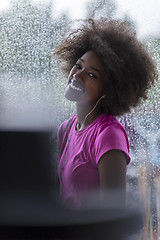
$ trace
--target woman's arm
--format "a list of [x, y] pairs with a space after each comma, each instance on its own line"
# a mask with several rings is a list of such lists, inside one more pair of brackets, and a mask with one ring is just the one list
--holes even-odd
[[[102, 198], [106, 198], [106, 201], [110, 204], [115, 204], [121, 207], [125, 205], [126, 191], [126, 172], [127, 158], [124, 152], [117, 150], [111, 150], [103, 155], [99, 161], [99, 176], [100, 182], [101, 196]], [[105, 199], [102, 200], [105, 201]]]

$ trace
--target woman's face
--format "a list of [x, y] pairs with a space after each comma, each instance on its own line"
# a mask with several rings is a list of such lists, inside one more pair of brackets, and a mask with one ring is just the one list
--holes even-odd
[[65, 96], [68, 100], [73, 101], [75, 101], [81, 103], [91, 103], [93, 104], [103, 95], [104, 69], [102, 62], [100, 58], [94, 51], [90, 50], [80, 57], [75, 64], [71, 70], [69, 74], [68, 80], [68, 84], [67, 88], [65, 92]]

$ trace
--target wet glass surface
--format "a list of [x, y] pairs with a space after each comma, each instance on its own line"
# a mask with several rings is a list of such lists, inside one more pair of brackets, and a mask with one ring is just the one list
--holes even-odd
[[[57, 14], [53, 3], [41, 4], [26, 0], [24, 1], [12, 1], [10, 8], [0, 12], [0, 29], [1, 33], [0, 40], [0, 104], [1, 124], [5, 121], [10, 121], [10, 115], [15, 119], [25, 119], [28, 111], [32, 110], [43, 115], [44, 121], [53, 126], [57, 129], [61, 122], [71, 116], [75, 111], [74, 104], [68, 102], [64, 97], [64, 91], [67, 83], [66, 78], [62, 75], [60, 70], [56, 61], [52, 56], [55, 46], [63, 39], [64, 35], [62, 30], [70, 24], [71, 16], [66, 13]], [[155, 86], [150, 89], [148, 93], [148, 100], [142, 103], [136, 109], [132, 109], [130, 113], [118, 118], [125, 127], [129, 137], [131, 156], [132, 161], [127, 171], [127, 192], [128, 204], [138, 201], [144, 207], [144, 220], [145, 226], [141, 234], [144, 239], [152, 239], [156, 240], [160, 239], [160, 140], [160, 79]], [[152, 53], [160, 72], [160, 31], [159, 34], [146, 36], [138, 35]], [[118, 3], [110, 1], [101, 1], [102, 5], [96, 2], [99, 15], [111, 18], [115, 16], [118, 9]], [[128, 20], [131, 25], [136, 31], [137, 25], [130, 15], [124, 14], [123, 18]], [[88, 8], [86, 2], [86, 15], [92, 14], [93, 4], [91, 0]], [[152, 20], [149, 20], [152, 28]]]

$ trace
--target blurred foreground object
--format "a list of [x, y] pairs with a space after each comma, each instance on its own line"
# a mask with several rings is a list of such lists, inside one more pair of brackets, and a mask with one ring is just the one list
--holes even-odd
[[24, 118], [18, 118], [14, 112], [14, 118], [10, 117], [1, 119], [0, 124], [0, 239], [6, 240], [15, 239], [29, 239], [56, 239], [107, 239], [117, 240], [124, 239], [124, 236], [136, 233], [142, 228], [142, 218], [140, 212], [135, 209], [123, 209], [111, 207], [91, 208], [87, 208], [80, 211], [76, 211], [68, 208], [61, 201], [55, 190], [54, 175], [54, 165], [56, 156], [55, 151], [56, 141], [52, 141], [52, 137], [57, 131], [53, 130], [50, 124], [43, 120], [43, 114], [34, 116], [29, 111]]

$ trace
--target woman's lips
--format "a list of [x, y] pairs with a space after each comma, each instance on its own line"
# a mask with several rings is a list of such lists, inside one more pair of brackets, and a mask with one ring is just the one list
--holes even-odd
[[70, 87], [75, 90], [80, 92], [84, 92], [85, 90], [83, 85], [80, 81], [73, 79], [72, 78], [69, 84]]
[[83, 83], [82, 83], [79, 81], [73, 78], [74, 79], [69, 80], [69, 83], [67, 87], [65, 92], [65, 96], [68, 100], [73, 101], [79, 101], [79, 100], [83, 95], [85, 91], [85, 89]]

